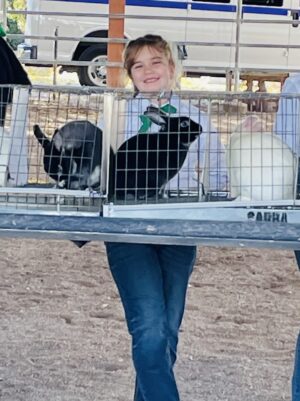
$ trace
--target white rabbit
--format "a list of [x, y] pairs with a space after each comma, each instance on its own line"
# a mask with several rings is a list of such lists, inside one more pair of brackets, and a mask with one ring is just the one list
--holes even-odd
[[238, 130], [231, 135], [226, 154], [227, 163], [229, 175], [231, 195], [238, 200], [276, 200], [293, 199], [294, 195], [296, 167], [297, 161], [296, 157], [291, 150], [277, 135], [267, 132], [262, 129], [262, 125], [258, 118], [254, 116], [248, 116], [242, 123]]

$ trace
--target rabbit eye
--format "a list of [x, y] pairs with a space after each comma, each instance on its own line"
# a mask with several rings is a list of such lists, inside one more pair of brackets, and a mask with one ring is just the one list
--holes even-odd
[[180, 127], [185, 128], [189, 127], [189, 125], [190, 125], [188, 120], [183, 120], [182, 122], [181, 120]]

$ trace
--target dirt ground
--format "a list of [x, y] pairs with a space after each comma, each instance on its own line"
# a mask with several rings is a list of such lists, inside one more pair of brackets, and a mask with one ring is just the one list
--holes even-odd
[[[118, 295], [107, 266], [105, 251], [102, 243], [93, 242], [80, 249], [70, 242], [15, 239], [1, 239], [0, 284], [0, 401], [131, 401], [134, 378], [130, 355], [130, 344]], [[300, 325], [300, 276], [291, 251], [260, 250], [231, 248], [206, 248], [199, 248], [198, 260], [190, 282], [185, 316], [182, 328], [176, 374], [183, 401], [269, 401], [290, 400], [290, 379], [293, 362], [294, 345]]]

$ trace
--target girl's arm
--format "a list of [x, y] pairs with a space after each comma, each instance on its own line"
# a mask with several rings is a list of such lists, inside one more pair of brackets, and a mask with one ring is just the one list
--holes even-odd
[[228, 181], [225, 160], [225, 150], [221, 140], [220, 135], [208, 117], [206, 113], [202, 112], [199, 108], [192, 105], [191, 101], [181, 101], [177, 96], [170, 101], [177, 109], [177, 114], [181, 116], [187, 116], [202, 126], [202, 133], [196, 141], [191, 144], [186, 160], [179, 173], [170, 181], [169, 189], [195, 189], [199, 184], [203, 184], [206, 191], [222, 191], [226, 190]]
[[204, 187], [205, 191], [223, 191], [227, 189], [228, 180], [226, 164], [225, 159], [225, 150], [224, 146], [221, 142], [220, 134], [214, 130], [209, 132], [205, 132], [201, 135], [200, 139], [199, 154], [199, 161], [198, 168], [202, 175], [202, 180]]
[[[299, 143], [299, 138], [300, 134], [299, 130], [300, 106], [300, 102], [299, 98], [287, 97], [281, 97], [279, 101], [278, 110], [276, 116], [275, 126], [274, 129], [276, 134], [280, 136], [283, 141], [295, 152], [299, 155], [300, 154]], [[290, 94], [293, 93], [300, 93], [300, 74], [297, 74], [286, 79], [282, 89], [282, 93]]]

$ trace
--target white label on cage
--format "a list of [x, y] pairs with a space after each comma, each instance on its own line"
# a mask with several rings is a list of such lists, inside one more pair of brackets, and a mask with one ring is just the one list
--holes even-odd
[[247, 213], [247, 216], [248, 220], [262, 221], [267, 222], [281, 222], [285, 223], [288, 221], [287, 218], [287, 214], [286, 212], [268, 211], [263, 211], [265, 212], [259, 211], [251, 211]]

